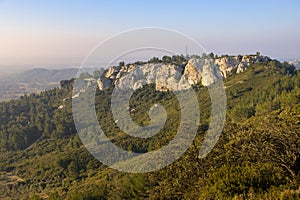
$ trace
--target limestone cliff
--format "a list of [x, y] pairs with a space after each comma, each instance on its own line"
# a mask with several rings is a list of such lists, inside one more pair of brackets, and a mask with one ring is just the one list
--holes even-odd
[[227, 76], [233, 73], [240, 73], [244, 71], [250, 64], [257, 63], [267, 62], [270, 61], [270, 58], [266, 56], [252, 55], [246, 55], [242, 56], [241, 55], [237, 56], [226, 56], [218, 58], [215, 59], [215, 63], [219, 68], [221, 73], [224, 78], [227, 78]]
[[133, 65], [135, 64], [120, 66], [114, 66], [105, 71], [103, 77], [97, 80], [97, 83], [100, 90], [104, 90], [114, 86], [120, 88], [124, 88], [129, 87], [135, 90], [141, 87], [145, 84], [156, 83], [156, 90], [163, 90], [171, 89], [175, 90], [184, 89], [196, 84], [200, 83], [205, 86], [207, 86], [219, 79], [226, 78], [231, 74], [244, 72], [250, 64], [257, 63], [261, 63], [270, 61], [270, 58], [266, 56], [254, 55], [245, 55], [243, 56], [225, 56], [212, 59], [192, 58], [184, 65], [180, 65], [159, 63], [148, 63], [141, 65]]

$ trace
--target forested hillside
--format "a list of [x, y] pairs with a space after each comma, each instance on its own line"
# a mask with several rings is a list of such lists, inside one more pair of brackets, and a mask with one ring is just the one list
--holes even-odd
[[[200, 85], [193, 86], [198, 98], [201, 111], [201, 121], [195, 141], [179, 160], [159, 171], [142, 174], [133, 174], [116, 171], [97, 161], [83, 146], [76, 132], [72, 116], [72, 81], [64, 81], [61, 88], [57, 88], [37, 94], [26, 95], [18, 99], [0, 103], [0, 199], [147, 199], [300, 199], [300, 74], [293, 66], [273, 60], [267, 62], [251, 64], [243, 73], [231, 75], [224, 80], [227, 96], [227, 109], [226, 120], [222, 134], [215, 147], [205, 158], [198, 158], [199, 150], [210, 120], [211, 103], [207, 87]], [[150, 118], [147, 114], [152, 105], [158, 103], [165, 107], [168, 117], [164, 128], [154, 137], [145, 140], [129, 137], [118, 128], [109, 108], [112, 89], [98, 90], [95, 97], [97, 116], [100, 124], [114, 143], [126, 150], [137, 152], [148, 152], [162, 147], [172, 139], [179, 125], [178, 103], [173, 93], [169, 91], [156, 91], [155, 86], [150, 84], [136, 91], [130, 101], [130, 107], [135, 109], [130, 115], [140, 125], [147, 124]]]

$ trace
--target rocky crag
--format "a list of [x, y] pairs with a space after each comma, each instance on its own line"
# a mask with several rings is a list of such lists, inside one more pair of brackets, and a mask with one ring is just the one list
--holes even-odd
[[246, 55], [242, 56], [224, 56], [211, 59], [196, 58], [192, 58], [182, 65], [178, 65], [170, 63], [149, 63], [138, 65], [133, 64], [120, 66], [113, 66], [106, 70], [101, 78], [97, 79], [97, 84], [100, 90], [104, 90], [114, 86], [121, 88], [129, 87], [135, 90], [143, 86], [143, 84], [156, 82], [156, 90], [167, 90], [166, 85], [174, 89], [183, 89], [196, 84], [200, 83], [205, 86], [207, 86], [219, 79], [225, 78], [234, 73], [240, 73], [247, 69], [248, 66], [254, 63], [266, 63], [272, 60], [268, 57], [259, 55]]

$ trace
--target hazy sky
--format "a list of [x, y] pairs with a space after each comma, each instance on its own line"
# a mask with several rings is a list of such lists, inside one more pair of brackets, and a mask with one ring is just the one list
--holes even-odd
[[288, 1], [282, 1], [254, 0], [245, 2], [241, 0], [233, 1], [213, 1], [209, 0], [203, 1], [161, 1], [157, 0], [145, 1], [141, 0], [115, 1], [111, 0], [99, 1], [23, 0], [0, 0], [0, 73], [8, 72], [14, 69], [21, 69], [35, 67], [47, 67], [78, 66], [92, 48], [107, 38], [120, 32], [139, 27], [160, 27], [172, 29], [182, 32], [194, 38], [205, 47], [208, 52], [212, 51], [218, 54], [242, 54], [260, 52], [275, 58], [300, 58], [300, 0]]

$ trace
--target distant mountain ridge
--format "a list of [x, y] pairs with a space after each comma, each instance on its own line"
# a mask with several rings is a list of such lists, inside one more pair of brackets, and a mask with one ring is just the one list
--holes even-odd
[[8, 77], [8, 79], [15, 82], [30, 83], [37, 82], [41, 83], [52, 82], [59, 82], [60, 80], [69, 79], [76, 76], [76, 74], [78, 70], [77, 68], [57, 69], [51, 69], [39, 68], [35, 68], [23, 72], [21, 73], [12, 75]]
[[23, 95], [34, 93], [38, 93], [42, 91], [54, 88], [59, 86], [60, 80], [70, 79], [73, 77], [75, 77], [78, 70], [77, 68], [58, 69], [54, 69], [34, 68], [36, 69], [31, 69], [17, 74], [13, 74], [5, 77], [0, 80], [0, 101], [10, 100], [11, 99], [15, 99]]

